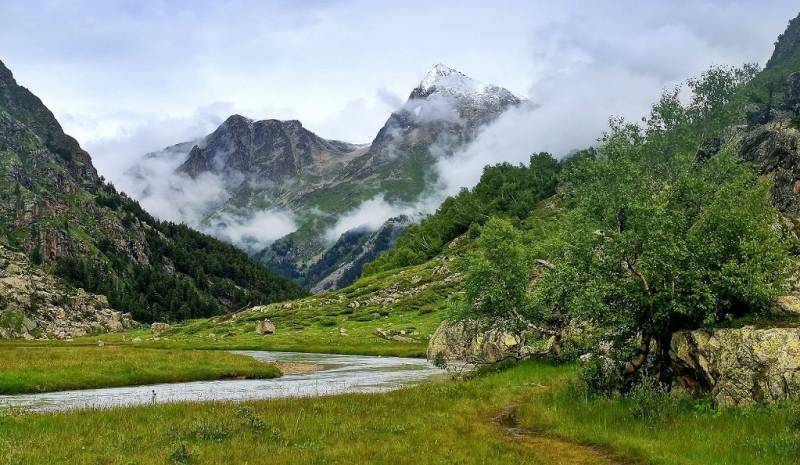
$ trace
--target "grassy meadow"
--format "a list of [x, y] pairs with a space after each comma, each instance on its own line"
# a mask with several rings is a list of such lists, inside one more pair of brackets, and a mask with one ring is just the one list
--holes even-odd
[[136, 385], [160, 383], [235, 378], [273, 378], [281, 375], [277, 367], [259, 362], [250, 357], [224, 352], [181, 350], [162, 350], [133, 347], [95, 346], [60, 347], [37, 346], [21, 347], [3, 343], [0, 347], [0, 394], [10, 394]]
[[[450, 256], [442, 256], [423, 264], [369, 276], [344, 289], [291, 301], [258, 307], [238, 313], [188, 321], [173, 325], [168, 332], [155, 336], [146, 328], [121, 333], [79, 338], [70, 342], [49, 341], [45, 343], [34, 341], [26, 342], [16, 341], [20, 345], [42, 346], [63, 345], [94, 345], [99, 340], [112, 345], [133, 345], [150, 348], [268, 350], [368, 355], [424, 357], [429, 339], [446, 314], [447, 299], [456, 289], [458, 277], [451, 269], [455, 267]], [[268, 317], [276, 327], [275, 334], [261, 335], [255, 332], [256, 324]], [[390, 340], [375, 334], [378, 329], [392, 332], [401, 337], [397, 340]]]
[[789, 405], [738, 410], [716, 410], [700, 400], [651, 398], [649, 407], [666, 407], [664, 416], [642, 415], [641, 399], [590, 399], [573, 382], [578, 370], [573, 366], [557, 366], [529, 361], [504, 371], [463, 382], [434, 382], [385, 394], [350, 394], [319, 398], [285, 399], [240, 403], [189, 403], [106, 410], [91, 410], [51, 414], [31, 414], [11, 411], [0, 414], [0, 463], [17, 465], [46, 463], [161, 464], [219, 464], [230, 463], [337, 464], [367, 463], [376, 464], [586, 464], [649, 463], [661, 465], [783, 465], [800, 461], [800, 412]]

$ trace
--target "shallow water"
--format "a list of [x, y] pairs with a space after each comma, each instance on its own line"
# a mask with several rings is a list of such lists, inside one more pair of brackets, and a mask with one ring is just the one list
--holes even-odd
[[235, 353], [251, 356], [261, 361], [274, 361], [323, 365], [325, 369], [313, 373], [286, 375], [280, 378], [263, 380], [240, 380], [202, 381], [113, 388], [64, 391], [48, 393], [0, 396], [0, 408], [13, 407], [39, 411], [58, 411], [85, 408], [107, 408], [148, 404], [193, 401], [232, 401], [292, 397], [310, 397], [353, 392], [384, 392], [419, 383], [444, 372], [422, 359], [408, 358], [296, 353], [292, 352], [236, 351]]

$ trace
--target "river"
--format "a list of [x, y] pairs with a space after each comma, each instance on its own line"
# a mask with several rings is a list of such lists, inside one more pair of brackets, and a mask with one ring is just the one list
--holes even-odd
[[444, 372], [423, 359], [409, 358], [297, 353], [293, 352], [235, 351], [234, 353], [251, 356], [260, 361], [322, 365], [323, 369], [311, 373], [285, 375], [279, 378], [262, 380], [238, 380], [204, 381], [54, 392], [48, 393], [0, 396], [0, 408], [19, 408], [35, 411], [60, 411], [85, 408], [102, 408], [121, 407], [159, 403], [214, 401], [233, 401], [293, 397], [311, 397], [353, 392], [385, 392], [420, 383]]

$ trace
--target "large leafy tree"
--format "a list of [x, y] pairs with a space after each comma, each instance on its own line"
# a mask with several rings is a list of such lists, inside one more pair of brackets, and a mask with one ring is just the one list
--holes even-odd
[[757, 311], [765, 307], [780, 291], [787, 257], [782, 238], [780, 214], [769, 203], [770, 179], [758, 177], [727, 148], [706, 157], [700, 149], [724, 127], [720, 122], [730, 117], [738, 86], [746, 80], [741, 72], [713, 70], [702, 79], [690, 83], [695, 93], [693, 101], [685, 108], [678, 100], [678, 92], [665, 94], [643, 127], [615, 121], [595, 157], [572, 164], [569, 174], [573, 207], [567, 215], [553, 269], [544, 275], [535, 290], [533, 302], [544, 309], [559, 309], [583, 320], [590, 320], [608, 329], [632, 349], [624, 371], [626, 385], [658, 347], [654, 358], [661, 374], [668, 377], [668, 346], [673, 331], [717, 322], [726, 315]]

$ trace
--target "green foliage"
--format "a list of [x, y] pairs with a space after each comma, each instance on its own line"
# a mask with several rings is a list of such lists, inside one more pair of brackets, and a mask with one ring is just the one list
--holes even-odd
[[672, 331], [718, 322], [724, 315], [755, 312], [764, 308], [781, 291], [787, 257], [778, 212], [769, 204], [770, 179], [759, 178], [727, 148], [707, 159], [696, 157], [696, 148], [717, 135], [736, 100], [735, 95], [747, 73], [726, 69], [707, 72], [702, 80], [689, 82], [696, 95], [687, 107], [680, 106], [675, 93], [666, 94], [654, 108], [645, 128], [612, 120], [612, 128], [595, 157], [584, 159], [571, 166], [567, 175], [573, 208], [565, 216], [558, 251], [554, 255], [555, 270], [545, 274], [537, 285], [533, 299], [539, 307], [567, 309], [572, 316], [595, 321], [627, 341], [642, 333], [645, 353], [652, 337], [664, 348]]
[[531, 266], [529, 254], [523, 244], [520, 232], [508, 221], [500, 218], [491, 218], [481, 229], [480, 235], [476, 242], [476, 247], [472, 249], [465, 259], [464, 274], [464, 297], [466, 312], [470, 316], [501, 318], [516, 317], [526, 311], [526, 293]]
[[182, 442], [177, 444], [174, 450], [170, 453], [169, 458], [170, 462], [177, 465], [190, 465], [192, 462], [192, 458], [186, 443]]
[[619, 383], [619, 372], [614, 362], [609, 358], [597, 356], [592, 356], [592, 358], [583, 364], [580, 375], [582, 383], [574, 388], [585, 390], [587, 395], [593, 397], [604, 397], [614, 393]]
[[231, 245], [195, 231], [184, 225], [157, 221], [140, 207], [138, 203], [116, 193], [112, 185], [107, 185], [105, 192], [95, 198], [98, 204], [122, 214], [123, 224], [143, 223], [149, 225], [144, 230], [147, 248], [148, 265], [135, 262], [128, 251], [122, 250], [108, 237], [94, 238], [98, 254], [59, 258], [55, 268], [56, 273], [74, 286], [107, 296], [112, 307], [130, 313], [138, 322], [171, 321], [211, 316], [253, 305], [275, 302], [305, 295], [305, 291], [297, 285], [257, 264], [243, 252]]
[[464, 189], [457, 195], [446, 199], [434, 214], [423, 220], [420, 224], [410, 226], [398, 240], [394, 248], [364, 267], [364, 276], [384, 271], [422, 263], [441, 252], [446, 244], [468, 231], [471, 225], [485, 223], [491, 216], [501, 216], [520, 219], [527, 217], [539, 201], [554, 194], [560, 168], [559, 163], [548, 153], [540, 153], [531, 156], [529, 166], [516, 166], [506, 163], [486, 167], [479, 183], [471, 190]]
[[656, 376], [644, 376], [626, 396], [629, 404], [631, 416], [649, 426], [657, 426], [681, 413], [682, 407], [682, 402], [688, 395], [681, 396], [679, 392], [670, 390], [667, 385], [661, 383]]

